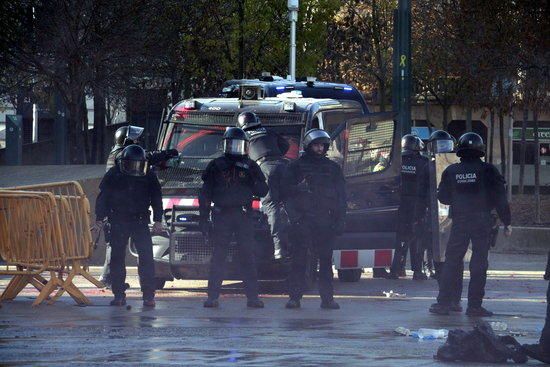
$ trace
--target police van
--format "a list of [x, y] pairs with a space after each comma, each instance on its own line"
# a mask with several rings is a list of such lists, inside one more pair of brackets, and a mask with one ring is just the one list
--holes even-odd
[[369, 113], [368, 106], [361, 93], [352, 85], [331, 82], [319, 81], [314, 77], [298, 78], [295, 80], [288, 80], [277, 76], [263, 75], [257, 79], [236, 79], [228, 80], [224, 83], [220, 96], [227, 98], [233, 97], [247, 99], [255, 99], [265, 97], [274, 97], [282, 93], [295, 92], [299, 92], [303, 97], [310, 98], [329, 98], [339, 100], [352, 100], [357, 102], [361, 105], [364, 115]]
[[[222, 137], [226, 127], [235, 126], [238, 114], [250, 110], [259, 116], [263, 126], [280, 134], [289, 142], [290, 148], [286, 154], [288, 160], [297, 159], [302, 149], [301, 141], [305, 132], [312, 128], [323, 128], [331, 135], [332, 141], [327, 156], [342, 166], [346, 180], [348, 201], [345, 232], [336, 240], [333, 259], [340, 281], [358, 281], [363, 268], [382, 268], [390, 266], [396, 239], [395, 227], [399, 202], [400, 134], [392, 113], [364, 114], [363, 107], [359, 101], [305, 98], [296, 92], [287, 92], [274, 97], [259, 96], [255, 99], [231, 98], [203, 98], [184, 100], [174, 106], [161, 126], [158, 138], [158, 149], [177, 149], [181, 156], [166, 169], [158, 172], [163, 191], [164, 223], [169, 230], [166, 234], [153, 236], [157, 286], [160, 290], [168, 279], [207, 279], [213, 244], [198, 230], [198, 192], [202, 185], [201, 175], [209, 162], [222, 154]], [[283, 279], [282, 264], [273, 259], [273, 246], [267, 222], [260, 210], [260, 200], [255, 200], [253, 206], [255, 218], [256, 250], [259, 279]], [[229, 251], [227, 279], [240, 279], [236, 247], [233, 242]], [[308, 280], [314, 280], [317, 264], [312, 254], [308, 263]]]

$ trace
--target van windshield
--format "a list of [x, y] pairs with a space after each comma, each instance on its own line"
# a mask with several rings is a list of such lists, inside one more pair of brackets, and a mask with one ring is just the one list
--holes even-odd
[[[180, 162], [178, 167], [171, 167], [157, 172], [163, 188], [200, 188], [202, 185], [202, 173], [210, 161], [222, 155], [223, 143], [223, 135], [227, 126], [218, 126], [190, 125], [183, 123], [171, 123], [167, 131], [168, 139], [165, 139], [164, 149], [176, 149], [180, 154], [179, 158]], [[296, 159], [299, 154], [299, 146], [301, 126], [283, 126], [267, 127], [282, 135], [289, 142], [290, 148], [286, 155], [287, 159]]]

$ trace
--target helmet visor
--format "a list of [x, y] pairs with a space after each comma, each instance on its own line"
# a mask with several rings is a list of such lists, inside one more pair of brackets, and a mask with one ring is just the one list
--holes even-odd
[[132, 176], [146, 176], [148, 169], [148, 162], [145, 160], [134, 160], [123, 159], [119, 160], [120, 168], [121, 172], [127, 175]]
[[431, 150], [432, 152], [437, 154], [444, 153], [448, 153], [453, 152], [454, 148], [454, 142], [451, 140], [435, 140], [431, 142], [430, 141]]
[[224, 139], [224, 153], [227, 154], [238, 156], [243, 156], [247, 154], [247, 141], [238, 139]]
[[128, 128], [127, 138], [134, 141], [137, 141], [141, 136], [143, 134], [144, 128], [130, 125]]

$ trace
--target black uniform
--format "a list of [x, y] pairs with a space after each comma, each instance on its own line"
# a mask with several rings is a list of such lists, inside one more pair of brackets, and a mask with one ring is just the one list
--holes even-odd
[[291, 225], [290, 235], [292, 256], [291, 272], [289, 278], [289, 295], [291, 300], [299, 301], [303, 294], [308, 248], [317, 253], [319, 260], [319, 291], [322, 301], [326, 303], [333, 301], [333, 288], [332, 257], [333, 245], [336, 235], [343, 231], [346, 209], [345, 181], [340, 166], [325, 156], [318, 156], [311, 152], [307, 151], [304, 155], [289, 165], [285, 175], [284, 187], [285, 191], [285, 203]]
[[470, 279], [468, 294], [468, 308], [481, 308], [486, 280], [486, 273], [488, 266], [489, 234], [492, 224], [490, 211], [495, 208], [501, 220], [506, 225], [510, 225], [511, 221], [510, 209], [506, 197], [503, 177], [493, 165], [484, 162], [478, 157], [463, 156], [460, 163], [449, 166], [443, 173], [442, 178], [438, 191], [438, 198], [441, 203], [449, 205], [452, 215], [452, 225], [451, 232], [445, 255], [446, 259], [441, 277], [439, 294], [437, 299], [439, 305], [448, 306], [457, 298], [457, 287], [461, 287], [463, 260], [471, 239], [472, 245], [472, 257], [470, 263]]
[[286, 252], [288, 248], [288, 219], [282, 202], [281, 193], [281, 183], [286, 165], [287, 161], [284, 157], [289, 148], [289, 144], [283, 137], [276, 133], [260, 126], [259, 128], [246, 131], [249, 136], [249, 157], [257, 163], [266, 178], [269, 189], [268, 194], [262, 198], [262, 211], [266, 214], [271, 231], [274, 247], [276, 253]]
[[249, 300], [254, 300], [258, 298], [257, 273], [254, 250], [255, 241], [253, 235], [254, 226], [251, 216], [251, 204], [254, 196], [262, 197], [267, 194], [268, 188], [263, 175], [257, 164], [245, 156], [239, 157], [226, 155], [215, 159], [209, 163], [202, 176], [204, 183], [199, 196], [200, 214], [202, 222], [208, 219], [213, 202], [212, 215], [212, 226], [211, 239], [213, 243], [213, 254], [210, 267], [208, 286], [208, 298], [213, 300], [218, 299], [224, 276], [225, 263], [232, 235], [235, 235], [238, 246], [239, 256], [246, 295]]
[[100, 192], [96, 202], [96, 217], [98, 221], [107, 217], [111, 227], [111, 239], [110, 244], [111, 250], [110, 273], [112, 284], [112, 291], [117, 298], [124, 297], [126, 272], [125, 267], [125, 260], [126, 248], [129, 238], [132, 238], [138, 252], [139, 258], [138, 269], [141, 287], [145, 299], [151, 299], [154, 295], [155, 286], [154, 281], [154, 269], [152, 243], [148, 225], [150, 218], [149, 206], [153, 208], [153, 219], [156, 223], [161, 221], [163, 212], [162, 203], [161, 188], [155, 173], [151, 170], [144, 177], [125, 176], [115, 164], [105, 175], [100, 185]]
[[429, 180], [429, 173], [428, 166], [429, 160], [418, 152], [411, 151], [407, 151], [402, 153], [400, 205], [398, 211], [398, 246], [396, 250], [391, 269], [392, 273], [397, 273], [404, 269], [404, 265], [407, 249], [410, 249], [411, 265], [413, 272], [422, 272], [422, 260], [421, 243], [426, 223], [426, 213], [428, 200]]
[[[147, 152], [146, 156], [150, 166], [158, 166], [164, 164], [169, 159], [177, 156], [177, 151], [173, 150], [167, 151], [159, 151]], [[105, 237], [106, 247], [105, 259], [100, 280], [107, 284], [111, 283], [110, 271], [111, 253], [111, 248], [109, 244], [110, 240], [110, 229], [105, 229], [106, 239]], [[106, 164], [106, 171], [108, 171], [114, 166], [115, 166], [123, 151], [126, 146], [118, 144], [115, 144], [109, 154]]]

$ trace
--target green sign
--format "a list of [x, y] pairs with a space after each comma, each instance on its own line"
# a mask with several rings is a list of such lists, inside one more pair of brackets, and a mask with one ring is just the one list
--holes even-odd
[[[539, 142], [550, 142], [550, 128], [539, 128], [538, 130], [538, 134]], [[532, 128], [526, 128], [525, 135], [527, 141], [534, 141], [534, 129]], [[518, 141], [522, 140], [521, 139], [521, 128], [513, 128], [513, 140]]]

